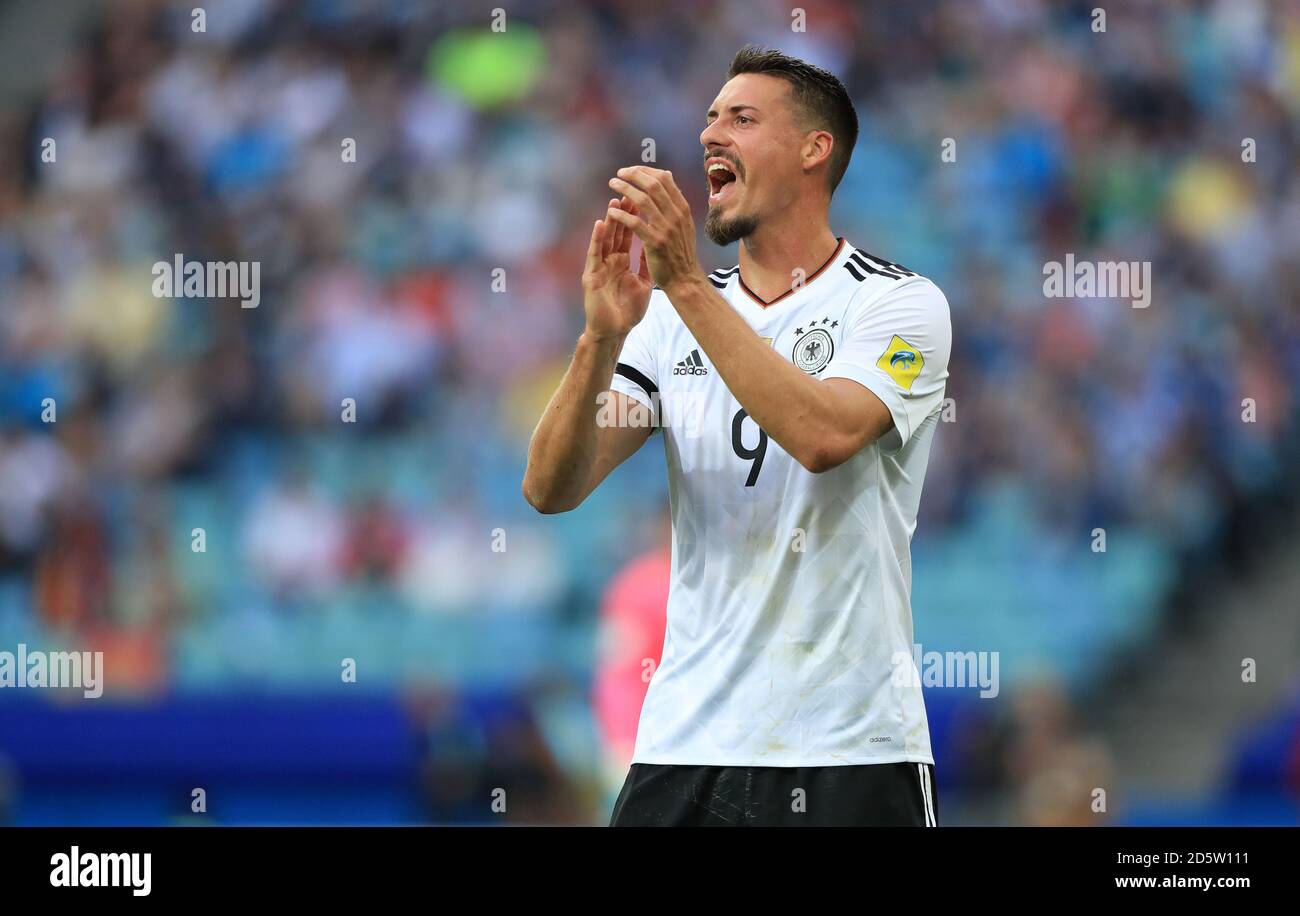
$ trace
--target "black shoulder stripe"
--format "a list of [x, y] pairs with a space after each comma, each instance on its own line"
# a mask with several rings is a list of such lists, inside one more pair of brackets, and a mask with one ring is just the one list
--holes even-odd
[[874, 266], [870, 263], [855, 250], [846, 261], [846, 267], [849, 262], [854, 262], [861, 268], [869, 273], [888, 277], [892, 279], [902, 279], [902, 276], [889, 270]]
[[902, 275], [890, 269], [882, 264], [876, 259], [870, 259], [861, 252], [856, 250], [850, 256], [859, 266], [871, 273], [890, 277], [896, 279], [901, 279]]
[[719, 269], [714, 271], [709, 275], [721, 278], [728, 277], [737, 272], [739, 268], [737, 265], [728, 269]]
[[724, 281], [721, 281], [709, 275], [708, 279], [710, 283], [719, 289], [725, 289], [728, 284]]
[[846, 260], [843, 266], [858, 282], [863, 282], [866, 278], [865, 274], [862, 273], [855, 269], [851, 260]]
[[642, 388], [649, 397], [658, 394], [659, 388], [648, 377], [632, 366], [620, 362], [616, 364], [615, 374], [622, 376]]
[[886, 269], [897, 273], [904, 276], [916, 276], [916, 274], [908, 269], [897, 264], [878, 257], [867, 252], [854, 250], [859, 254], [867, 258]]

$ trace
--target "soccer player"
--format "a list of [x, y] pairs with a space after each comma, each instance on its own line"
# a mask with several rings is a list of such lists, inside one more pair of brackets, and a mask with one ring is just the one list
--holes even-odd
[[[829, 72], [774, 51], [748, 47], [737, 53], [700, 136], [709, 195], [705, 232], [719, 246], [740, 241], [739, 266], [706, 274], [698, 264], [692, 211], [670, 172], [639, 166], [620, 169], [608, 184], [617, 196], [593, 228], [582, 281], [586, 323], [570, 366], [533, 434], [522, 490], [529, 503], [544, 514], [571, 510], [658, 428], [663, 430], [673, 531], [665, 645], [642, 709], [631, 770], [614, 807], [611, 825], [936, 825], [933, 765], [925, 709], [912, 650], [910, 539], [945, 389], [951, 334], [947, 301], [932, 281], [835, 236], [827, 219], [830, 200], [847, 167], [857, 134], [857, 117], [844, 85]], [[630, 262], [633, 235], [645, 250], [635, 271]]]

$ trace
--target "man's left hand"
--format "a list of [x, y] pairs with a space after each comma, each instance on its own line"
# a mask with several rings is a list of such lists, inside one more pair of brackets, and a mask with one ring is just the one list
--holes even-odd
[[637, 216], [617, 207], [607, 210], [607, 218], [628, 227], [642, 240], [654, 283], [665, 290], [678, 281], [700, 275], [694, 223], [690, 207], [674, 181], [671, 172], [642, 166], [621, 168], [609, 182], [609, 186], [633, 202], [637, 209]]

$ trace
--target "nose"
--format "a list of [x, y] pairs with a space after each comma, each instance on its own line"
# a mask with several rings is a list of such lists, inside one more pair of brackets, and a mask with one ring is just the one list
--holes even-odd
[[726, 136], [725, 132], [721, 126], [721, 119], [717, 118], [707, 125], [702, 131], [700, 135], [700, 143], [708, 150], [715, 146], [725, 146]]

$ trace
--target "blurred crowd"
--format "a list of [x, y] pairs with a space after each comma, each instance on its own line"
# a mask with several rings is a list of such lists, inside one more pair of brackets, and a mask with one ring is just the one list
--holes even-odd
[[[116, 680], [149, 692], [195, 677], [204, 651], [211, 680], [267, 674], [213, 643], [237, 644], [305, 615], [466, 620], [487, 613], [585, 637], [612, 571], [654, 543], [663, 463], [652, 444], [573, 516], [539, 519], [518, 496], [526, 439], [582, 328], [577, 282], [589, 227], [607, 199], [606, 178], [653, 147], [656, 165], [675, 170], [702, 218], [699, 128], [733, 53], [746, 42], [774, 45], [839, 73], [858, 104], [862, 136], [831, 213], [838, 234], [937, 280], [952, 304], [955, 342], [949, 389], [957, 419], [937, 437], [918, 529], [918, 627], [931, 645], [968, 637], [996, 650], [1001, 630], [969, 630], [970, 600], [921, 593], [926, 545], [986, 544], [992, 523], [1021, 531], [1016, 556], [972, 564], [999, 580], [981, 593], [1020, 596], [1017, 570], [1047, 569], [1041, 589], [1069, 595], [1088, 574], [1059, 558], [1087, 550], [1096, 526], [1171, 562], [1210, 545], [1242, 500], [1271, 491], [1296, 452], [1300, 316], [1300, 6], [1244, 0], [1112, 4], [1099, 32], [1089, 3], [1001, 0], [940, 3], [806, 2], [806, 32], [792, 32], [790, 7], [770, 2], [414, 3], [395, 0], [230, 0], [209, 4], [199, 33], [189, 3], [129, 0], [109, 5], [32, 100], [7, 100], [0, 122], [0, 635], [113, 644], [120, 660]], [[1072, 252], [1079, 259], [1152, 262], [1152, 304], [1143, 310], [1112, 298], [1044, 298], [1043, 265]], [[260, 263], [261, 303], [154, 297], [151, 266], [174, 258]], [[1121, 578], [1105, 591], [1127, 617], [1155, 622], [1169, 582]], [[501, 670], [499, 645], [466, 641], [464, 677]], [[1055, 643], [1028, 646], [1035, 658], [1070, 654], [1072, 633], [1063, 614]], [[705, 269], [735, 264], [736, 254], [700, 240]], [[1022, 633], [1010, 611], [991, 624]]]

